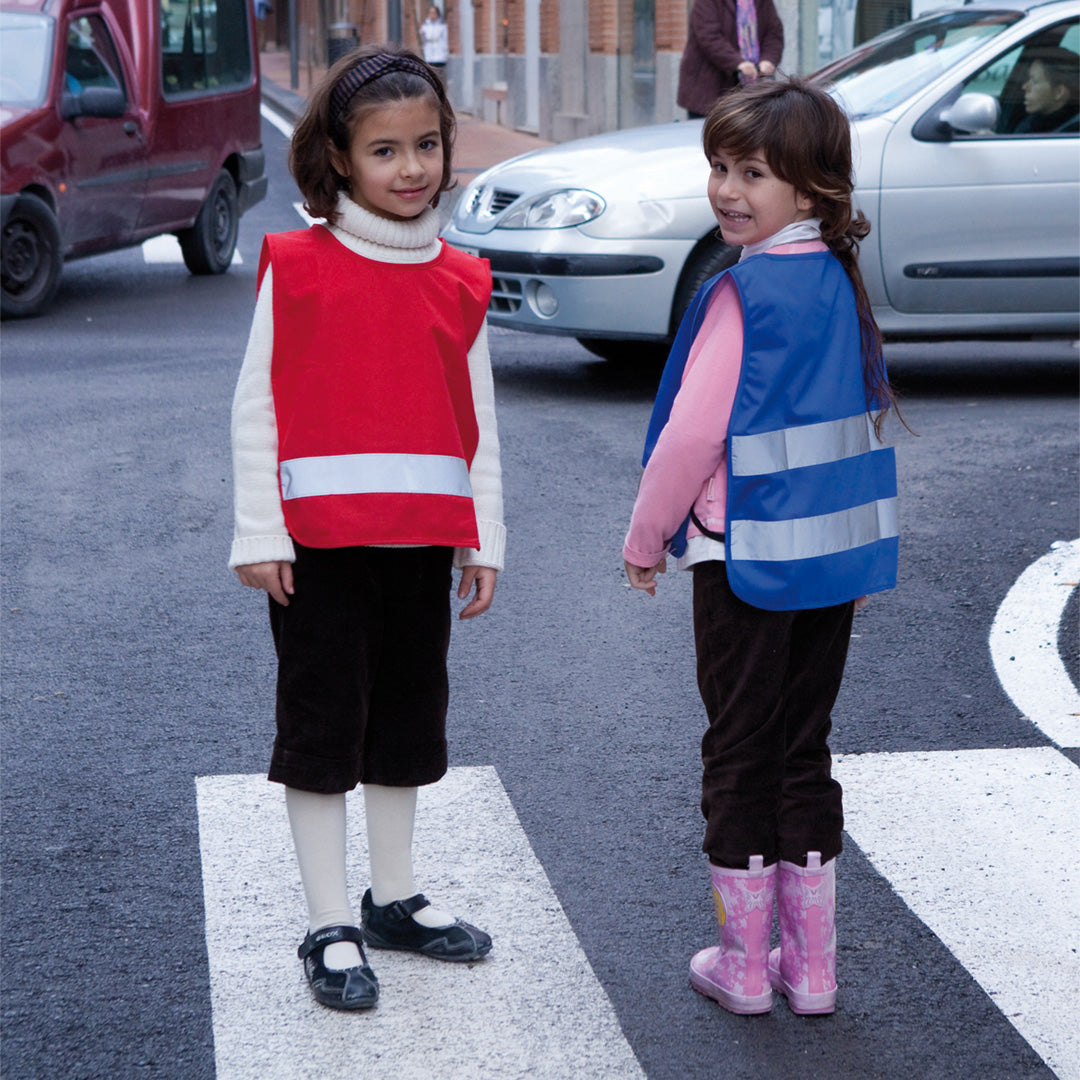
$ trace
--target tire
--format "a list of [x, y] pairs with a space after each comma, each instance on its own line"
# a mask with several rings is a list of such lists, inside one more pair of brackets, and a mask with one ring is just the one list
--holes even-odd
[[670, 330], [673, 338], [686, 311], [700, 287], [713, 276], [735, 264], [738, 260], [742, 248], [725, 244], [718, 237], [710, 236], [700, 242], [688, 258], [676, 289], [672, 308]]
[[177, 234], [186, 267], [192, 274], [201, 275], [219, 274], [225, 272], [231, 263], [238, 236], [239, 213], [236, 186], [230, 173], [223, 169], [216, 178], [192, 227]]
[[665, 342], [641, 341], [631, 339], [597, 338], [580, 337], [576, 340], [592, 354], [608, 361], [647, 363], [663, 361], [666, 357], [669, 346]]
[[0, 315], [5, 318], [26, 317], [40, 314], [52, 300], [59, 285], [63, 264], [59, 227], [54, 214], [43, 200], [31, 194], [25, 194], [19, 197], [4, 226], [0, 243]]

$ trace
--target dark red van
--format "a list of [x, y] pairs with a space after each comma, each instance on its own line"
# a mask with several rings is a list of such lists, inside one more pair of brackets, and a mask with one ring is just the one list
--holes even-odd
[[63, 261], [135, 245], [155, 235], [173, 233], [178, 237], [186, 266], [194, 274], [217, 274], [228, 269], [236, 244], [239, 216], [266, 195], [266, 181], [260, 131], [260, 90], [252, 0], [0, 0], [0, 309], [4, 317], [34, 315], [43, 310], [56, 292]]

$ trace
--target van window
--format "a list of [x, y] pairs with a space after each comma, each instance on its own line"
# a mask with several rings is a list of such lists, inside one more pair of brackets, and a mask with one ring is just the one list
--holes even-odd
[[251, 85], [253, 74], [247, 0], [159, 0], [162, 32], [162, 81], [164, 96], [172, 98], [219, 92]]
[[0, 104], [28, 107], [35, 107], [43, 103], [49, 82], [55, 20], [35, 14], [0, 12], [0, 72], [4, 73], [0, 81]]
[[96, 87], [125, 90], [121, 68], [113, 42], [103, 21], [99, 16], [84, 16], [73, 19], [68, 28], [65, 62], [65, 92], [77, 95], [87, 88]]

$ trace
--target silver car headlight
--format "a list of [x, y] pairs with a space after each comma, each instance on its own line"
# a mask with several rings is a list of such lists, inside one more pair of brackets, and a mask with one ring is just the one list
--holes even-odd
[[606, 207], [604, 200], [593, 192], [581, 189], [567, 189], [544, 194], [525, 201], [511, 209], [499, 223], [499, 228], [530, 229], [557, 229], [580, 225], [593, 220], [603, 213]]

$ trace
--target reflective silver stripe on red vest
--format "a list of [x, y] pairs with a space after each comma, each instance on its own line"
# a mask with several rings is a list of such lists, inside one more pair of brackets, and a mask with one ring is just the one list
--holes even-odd
[[887, 447], [878, 439], [873, 425], [879, 413], [862, 413], [850, 417], [749, 435], [733, 435], [730, 440], [731, 467], [732, 475], [739, 476], [761, 475], [837, 461]]
[[288, 500], [318, 496], [383, 493], [431, 494], [472, 497], [468, 467], [464, 459], [445, 455], [378, 453], [353, 454], [296, 458], [280, 462], [282, 498]]
[[888, 498], [832, 513], [808, 517], [773, 521], [751, 520], [737, 520], [727, 524], [732, 558], [769, 562], [776, 562], [820, 557], [846, 551], [881, 540], [898, 536], [897, 499]]

